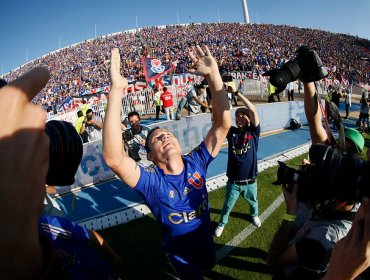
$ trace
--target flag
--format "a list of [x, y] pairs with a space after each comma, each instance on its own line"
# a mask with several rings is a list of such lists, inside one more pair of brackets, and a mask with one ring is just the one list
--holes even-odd
[[143, 57], [142, 59], [142, 63], [146, 82], [148, 82], [163, 75], [168, 72], [174, 69], [174, 65], [167, 63], [163, 63], [160, 59], [152, 58], [147, 58]]
[[241, 49], [241, 51], [243, 55], [247, 55], [249, 51], [249, 49], [248, 48], [245, 48]]

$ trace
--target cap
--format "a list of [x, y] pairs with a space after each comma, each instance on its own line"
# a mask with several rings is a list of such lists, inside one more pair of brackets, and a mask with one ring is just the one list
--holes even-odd
[[355, 146], [358, 153], [359, 153], [363, 150], [364, 146], [364, 138], [361, 134], [360, 132], [359, 132], [355, 129], [351, 128], [347, 128], [345, 131], [345, 137], [349, 139]]
[[249, 109], [248, 109], [244, 107], [242, 107], [238, 108], [235, 112], [235, 117], [238, 113], [242, 113], [248, 116], [249, 116]]

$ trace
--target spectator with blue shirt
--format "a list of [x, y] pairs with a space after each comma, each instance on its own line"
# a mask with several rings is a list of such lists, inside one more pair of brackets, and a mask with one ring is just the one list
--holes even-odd
[[112, 82], [110, 95], [103, 132], [103, 156], [108, 165], [126, 184], [139, 192], [144, 198], [146, 203], [161, 226], [163, 241], [163, 246], [173, 267], [181, 279], [202, 279], [203, 272], [212, 268], [215, 263], [214, 244], [210, 227], [210, 215], [206, 182], [206, 172], [209, 165], [218, 153], [231, 125], [231, 119], [227, 97], [217, 65], [207, 46], [202, 49], [196, 45], [189, 54], [196, 69], [188, 72], [198, 75], [202, 75], [206, 78], [212, 92], [213, 124], [204, 140], [200, 145], [187, 155], [183, 156], [180, 144], [176, 137], [169, 131], [158, 127], [151, 130], [147, 137], [146, 145], [147, 151], [147, 158], [155, 164], [150, 167], [141, 167], [124, 152], [120, 127], [120, 116], [122, 93], [128, 85], [127, 80], [120, 75], [120, 58], [118, 49], [113, 49], [111, 55], [111, 78]]

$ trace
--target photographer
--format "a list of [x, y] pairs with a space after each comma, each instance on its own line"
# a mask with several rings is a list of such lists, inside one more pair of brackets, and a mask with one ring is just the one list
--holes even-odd
[[[346, 235], [351, 225], [352, 216], [351, 212], [354, 207], [352, 202], [333, 200], [313, 200], [303, 203], [298, 203], [297, 194], [297, 188], [303, 188], [302, 184], [309, 182], [302, 182], [298, 185], [283, 187], [283, 191], [287, 209], [283, 222], [275, 235], [269, 251], [268, 260], [270, 264], [286, 267], [292, 265], [297, 266], [290, 277], [301, 279], [305, 277], [309, 279], [320, 278], [326, 272], [331, 251], [335, 243]], [[336, 146], [336, 142], [328, 136], [322, 124], [322, 115], [319, 106], [319, 99], [315, 89], [314, 81], [322, 79], [326, 74], [322, 67], [321, 60], [313, 50], [306, 47], [300, 47], [296, 60], [285, 64], [280, 70], [274, 70], [269, 73], [272, 80], [279, 75], [284, 76], [285, 70], [290, 69], [296, 75], [289, 78], [286, 82], [299, 78], [304, 83], [304, 107], [309, 127], [312, 144], [329, 144]], [[343, 153], [360, 154], [364, 146], [364, 140], [360, 133], [353, 129], [346, 129], [345, 134], [346, 141]], [[324, 174], [319, 180], [324, 180], [331, 174]], [[303, 215], [309, 218], [299, 219]], [[282, 83], [281, 88], [286, 87]]]
[[77, 119], [75, 123], [75, 126], [76, 130], [79, 134], [84, 144], [88, 142], [88, 135], [86, 130], [84, 129], [83, 133], [81, 133], [82, 125], [86, 122], [86, 118], [83, 114], [82, 110], [79, 110], [77, 113]]
[[[53, 228], [55, 224], [49, 220], [45, 222], [45, 216], [40, 220], [45, 192], [45, 186], [50, 169], [50, 162], [53, 162], [53, 156], [49, 149], [53, 142], [45, 130], [46, 115], [44, 110], [30, 103], [31, 101], [46, 84], [49, 78], [49, 72], [44, 68], [35, 68], [22, 76], [0, 89], [0, 124], [2, 128], [0, 132], [0, 151], [3, 163], [0, 167], [0, 211], [5, 214], [2, 216], [1, 231], [4, 241], [0, 249], [0, 269], [2, 279], [73, 279], [74, 274], [69, 274], [62, 262], [62, 258], [69, 252], [57, 250], [59, 242], [65, 243], [73, 251], [76, 246], [84, 250], [94, 251], [90, 243], [86, 243], [80, 239], [72, 241], [68, 239], [61, 241], [63, 235], [54, 234], [55, 239], [46, 237], [40, 228], [44, 226]], [[100, 275], [95, 268], [104, 262], [100, 257], [91, 262], [89, 258], [91, 254], [86, 255], [80, 254], [68, 263], [75, 265], [75, 269], [81, 269], [80, 262], [86, 264], [83, 271], [97, 272], [95, 275]], [[72, 162], [72, 170], [77, 170], [78, 164]], [[76, 230], [86, 230], [76, 225]], [[100, 238], [99, 242], [102, 246], [104, 241]], [[90, 240], [98, 237], [88, 236]], [[76, 133], [75, 129], [71, 127], [72, 131]], [[58, 220], [65, 220], [61, 218], [54, 218]], [[59, 228], [64, 229], [65, 224]], [[78, 139], [77, 133], [75, 139]]]
[[[370, 265], [370, 205], [369, 198], [366, 197], [361, 200], [361, 205], [354, 219], [352, 228], [347, 235], [335, 245], [329, 263], [329, 268], [324, 280], [356, 279], [368, 279], [367, 277], [362, 278], [362, 274]], [[355, 278], [359, 276], [361, 278]]]
[[103, 139], [102, 138], [102, 134], [103, 124], [100, 118], [101, 117], [96, 118], [92, 109], [88, 109], [86, 112], [86, 118], [82, 124], [80, 132], [81, 135], [85, 133], [86, 132], [88, 136], [88, 140], [89, 142], [99, 140]]
[[128, 123], [130, 124], [130, 128], [126, 129], [123, 133], [123, 140], [125, 145], [125, 149], [128, 153], [129, 156], [137, 162], [141, 160], [139, 155], [139, 151], [141, 147], [145, 147], [145, 143], [148, 133], [150, 129], [146, 127], [141, 125], [141, 119], [139, 113], [133, 111], [128, 114]]
[[[296, 184], [292, 186], [283, 185], [283, 193], [286, 205], [286, 213], [284, 216], [279, 228], [275, 234], [267, 257], [268, 264], [278, 267], [278, 274], [284, 279], [320, 279], [324, 276], [327, 269], [330, 255], [335, 244], [342, 238], [346, 236], [352, 224], [351, 219], [352, 215], [351, 212], [353, 205], [344, 204], [342, 205], [334, 203], [331, 205], [327, 205], [323, 211], [319, 211], [309, 214], [310, 218], [302, 218], [303, 212], [297, 198], [297, 191], [299, 186]], [[342, 217], [337, 219], [333, 216]], [[343, 215], [335, 215], [339, 213]]]

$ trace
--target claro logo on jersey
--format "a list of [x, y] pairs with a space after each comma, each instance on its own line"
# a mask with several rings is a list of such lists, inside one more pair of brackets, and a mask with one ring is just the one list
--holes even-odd
[[189, 184], [190, 184], [196, 188], [197, 189], [198, 189], [202, 188], [204, 184], [204, 180], [202, 178], [199, 174], [200, 173], [196, 172], [191, 175], [191, 176], [188, 180]]
[[192, 220], [197, 218], [201, 216], [208, 207], [208, 203], [206, 197], [199, 206], [198, 209], [194, 210], [190, 212], [174, 212], [169, 214], [168, 217], [170, 222], [174, 224], [188, 223]]

